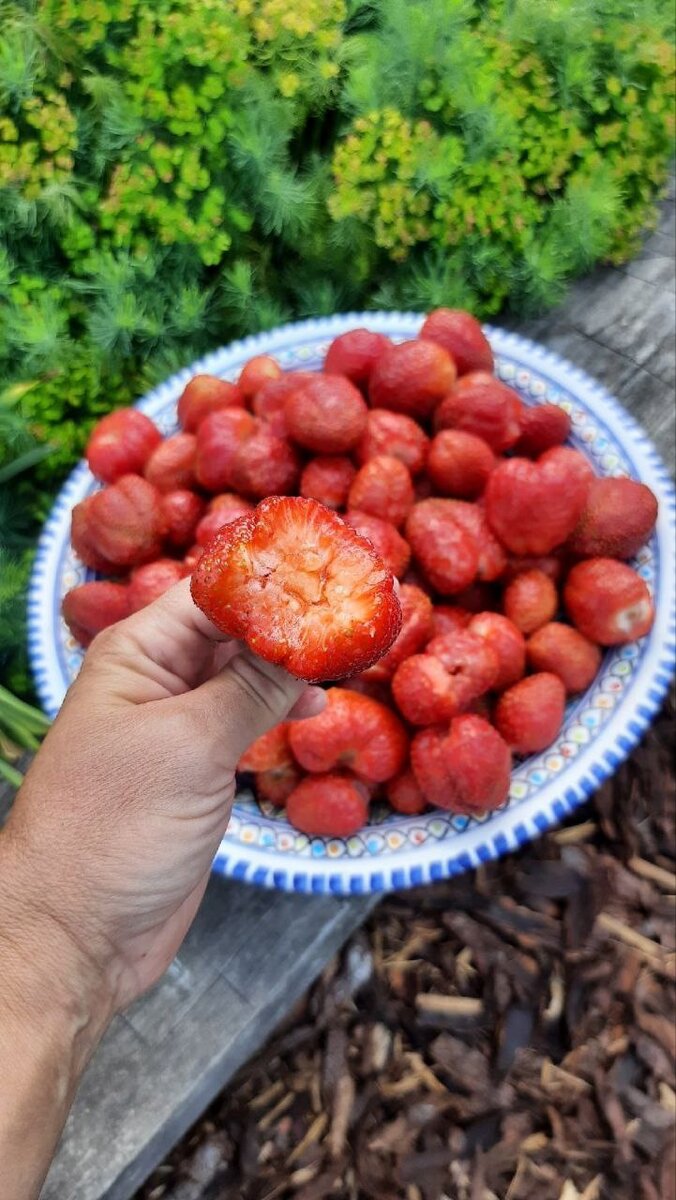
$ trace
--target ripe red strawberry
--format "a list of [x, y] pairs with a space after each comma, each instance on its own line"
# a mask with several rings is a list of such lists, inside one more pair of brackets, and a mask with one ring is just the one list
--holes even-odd
[[108, 581], [91, 581], [75, 587], [68, 592], [62, 601], [62, 615], [70, 631], [80, 645], [86, 648], [91, 642], [97, 633], [129, 615], [129, 590], [126, 584], [121, 584]]
[[327, 707], [317, 716], [293, 723], [290, 733], [291, 746], [297, 762], [309, 772], [324, 772], [343, 767], [348, 768], [365, 781], [384, 782], [396, 775], [403, 769], [408, 749], [408, 738], [403, 725], [394, 712], [370, 697], [346, 688], [330, 688], [327, 693]]
[[523, 755], [537, 753], [547, 748], [556, 738], [563, 722], [565, 703], [565, 687], [557, 675], [547, 672], [542, 672], [524, 678], [502, 693], [498, 701], [494, 716], [497, 729], [514, 752]]
[[568, 625], [556, 622], [550, 622], [539, 629], [528, 639], [527, 653], [530, 666], [536, 671], [553, 673], [561, 679], [567, 692], [574, 693], [586, 690], [592, 683], [600, 667], [602, 656], [599, 647], [574, 628]]
[[202, 487], [211, 492], [219, 492], [232, 486], [232, 466], [237, 451], [242, 443], [256, 433], [260, 423], [245, 409], [238, 406], [216, 410], [201, 421], [196, 438], [195, 469], [197, 480]]
[[480, 371], [492, 372], [494, 364], [491, 347], [478, 321], [469, 312], [439, 307], [427, 315], [420, 332], [420, 337], [437, 342], [450, 354], [456, 366], [458, 376], [462, 376], [469, 372]]
[[249, 501], [234, 493], [224, 493], [213, 498], [209, 504], [207, 512], [198, 525], [196, 531], [196, 540], [202, 548], [206, 547], [220, 529], [242, 516], [254, 511], [254, 505]]
[[361, 782], [349, 777], [334, 773], [307, 777], [301, 781], [288, 798], [286, 810], [287, 817], [293, 827], [310, 836], [339, 837], [349, 837], [365, 825], [368, 818], [368, 792]]
[[300, 781], [302, 777], [291, 750], [289, 738], [290, 722], [282, 722], [260, 737], [248, 749], [238, 763], [238, 771], [254, 772], [256, 790], [259, 800], [266, 800], [279, 807], [283, 807], [291, 793]]
[[324, 363], [323, 369], [326, 373], [345, 376], [358, 386], [363, 386], [367, 384], [374, 364], [383, 351], [391, 345], [389, 338], [382, 334], [371, 331], [365, 328], [356, 328], [336, 337], [329, 346]]
[[645, 636], [651, 628], [654, 620], [654, 608], [647, 586], [638, 573], [624, 563], [611, 558], [596, 557], [582, 562], [573, 567], [564, 586], [563, 595], [565, 606], [574, 624], [587, 638], [604, 646], [624, 644]]
[[406, 536], [415, 559], [429, 584], [442, 594], [451, 595], [468, 587], [476, 577], [479, 559], [479, 548], [474, 538], [457, 521], [450, 506], [455, 502], [448, 500], [430, 499], [418, 502], [410, 512], [406, 525]]
[[282, 369], [274, 358], [268, 355], [258, 355], [251, 358], [243, 367], [237, 383], [238, 390], [246, 402], [251, 401], [256, 394], [265, 384], [280, 378], [282, 374]]
[[482, 502], [472, 503], [460, 500], [447, 500], [447, 513], [473, 537], [478, 549], [477, 580], [481, 583], [490, 583], [502, 577], [507, 563], [505, 551], [488, 524]]
[[432, 636], [437, 637], [466, 628], [472, 618], [472, 612], [458, 606], [434, 605], [432, 613]]
[[426, 811], [428, 804], [412, 771], [408, 769], [386, 784], [386, 796], [391, 806], [395, 811], [405, 815], [417, 815]]
[[184, 565], [176, 560], [163, 558], [142, 565], [132, 570], [128, 587], [129, 607], [131, 612], [136, 612], [150, 604], [177, 582], [185, 576]]
[[312, 459], [303, 470], [300, 482], [300, 495], [314, 499], [330, 508], [339, 509], [345, 507], [349, 488], [356, 474], [356, 468], [349, 458], [342, 456], [327, 456]]
[[115, 483], [92, 495], [89, 506], [89, 536], [95, 552], [118, 567], [131, 567], [156, 558], [160, 555], [166, 529], [161, 507], [161, 495], [149, 482], [137, 475], [125, 475]]
[[402, 628], [394, 643], [383, 657], [365, 672], [363, 677], [369, 680], [385, 682], [390, 680], [401, 663], [422, 648], [432, 636], [432, 604], [428, 595], [415, 585], [404, 584], [400, 586], [399, 595], [402, 612]]
[[349, 380], [339, 375], [316, 374], [286, 397], [284, 413], [290, 437], [301, 446], [317, 453], [340, 454], [350, 450], [359, 442], [366, 428], [367, 408], [361, 393]]
[[232, 486], [235, 490], [253, 498], [258, 499], [272, 495], [285, 495], [294, 493], [297, 489], [300, 470], [300, 460], [294, 448], [284, 439], [275, 436], [265, 424], [261, 423], [258, 429], [249, 437], [240, 443], [231, 465]]
[[558, 594], [553, 582], [543, 571], [532, 569], [516, 575], [508, 584], [503, 595], [503, 606], [505, 615], [523, 634], [530, 634], [553, 619], [558, 607]]
[[310, 381], [315, 377], [315, 372], [285, 372], [277, 379], [264, 384], [254, 395], [252, 403], [253, 412], [269, 426], [271, 432], [280, 437], [287, 437], [288, 431], [284, 409], [287, 397], [297, 390], [300, 385]]
[[564, 542], [574, 528], [584, 507], [588, 485], [569, 466], [569, 459], [548, 459], [547, 455], [576, 454], [561, 448], [548, 453], [535, 462], [522, 458], [513, 458], [499, 464], [489, 477], [484, 497], [486, 516], [491, 527], [503, 544], [513, 553], [519, 555], [546, 555]]
[[389, 347], [378, 358], [372, 370], [369, 381], [369, 396], [372, 407], [389, 409], [424, 420], [430, 416], [437, 405], [452, 387], [456, 378], [456, 369], [453, 360], [443, 348], [434, 342], [417, 339]]
[[501, 614], [492, 612], [483, 612], [473, 616], [467, 627], [469, 632], [486, 640], [496, 654], [499, 666], [498, 673], [492, 684], [494, 690], [501, 691], [517, 682], [525, 674], [526, 652], [526, 643], [522, 633], [511, 620]]
[[498, 657], [487, 641], [465, 630], [431, 639], [424, 654], [412, 655], [398, 667], [392, 681], [392, 692], [399, 711], [411, 723], [417, 725], [429, 725], [445, 721], [467, 709], [472, 702], [492, 687], [499, 671]]
[[456, 497], [475, 498], [484, 490], [488, 477], [496, 464], [495, 454], [484, 440], [461, 430], [446, 429], [439, 432], [432, 441], [427, 459], [427, 473], [435, 489], [442, 494]]
[[166, 537], [171, 546], [182, 548], [190, 544], [194, 539], [198, 523], [204, 514], [205, 506], [204, 502], [195, 492], [185, 489], [177, 489], [163, 493], [160, 502], [160, 506], [166, 529]]
[[571, 432], [571, 420], [568, 414], [556, 404], [540, 404], [531, 406], [524, 406], [521, 413], [521, 433], [515, 448], [517, 454], [529, 457], [537, 457], [549, 449], [565, 442]]
[[196, 439], [195, 435], [186, 433], [178, 433], [162, 441], [154, 450], [146, 463], [143, 473], [146, 479], [162, 492], [167, 492], [179, 489], [192, 489], [196, 482], [195, 471]]
[[400, 460], [388, 455], [381, 455], [368, 460], [358, 471], [350, 487], [348, 495], [348, 508], [361, 511], [391, 522], [398, 527], [402, 525], [413, 505], [414, 499], [414, 491], [409, 471]]
[[362, 465], [370, 459], [383, 454], [398, 458], [408, 469], [413, 476], [424, 470], [430, 440], [415, 420], [403, 414], [375, 408], [368, 412], [366, 430], [355, 450], [357, 461]]
[[402, 578], [406, 571], [410, 561], [410, 549], [408, 544], [391, 522], [361, 511], [350, 511], [342, 517], [348, 525], [370, 541], [378, 555], [396, 578]]
[[117, 565], [111, 562], [96, 548], [92, 531], [92, 502], [95, 496], [88, 496], [74, 507], [71, 516], [71, 543], [75, 552], [84, 564], [100, 574], [113, 575], [120, 573]]
[[177, 410], [178, 421], [185, 432], [196, 432], [205, 417], [220, 409], [239, 406], [244, 406], [244, 398], [235, 384], [207, 374], [193, 376], [187, 385], [178, 401]]
[[451, 392], [444, 398], [435, 413], [434, 426], [437, 431], [452, 428], [473, 434], [483, 439], [498, 454], [513, 447], [520, 436], [522, 403], [517, 393], [485, 371], [474, 371], [460, 378]]
[[222, 631], [245, 641], [259, 656], [284, 667], [294, 675], [312, 682], [354, 675], [374, 663], [391, 646], [401, 627], [401, 609], [395, 590], [395, 581], [368, 543], [334, 513], [309, 499], [269, 497], [250, 515], [233, 522], [218, 533], [198, 563], [192, 576], [192, 594], [196, 603]]
[[153, 451], [163, 439], [161, 433], [147, 416], [133, 408], [123, 408], [110, 413], [98, 421], [90, 436], [85, 453], [90, 470], [98, 479], [111, 484], [124, 475], [141, 472]]
[[454, 718], [448, 731], [433, 728], [420, 731], [414, 737], [411, 748], [411, 764], [420, 788], [430, 803], [453, 812], [477, 816], [496, 808], [506, 801], [509, 793], [511, 769], [511, 757], [509, 749], [500, 735], [490, 723], [478, 715], [466, 714]]
[[596, 557], [600, 556], [627, 559], [633, 557], [648, 540], [655, 526], [658, 508], [656, 497], [647, 486], [630, 478], [593, 478], [589, 486], [585, 507], [577, 524], [566, 544], [566, 548], [576, 555], [583, 557]]
[[556, 446], [542, 453], [538, 460], [540, 465], [548, 465], [549, 470], [555, 466], [558, 473], [573, 487], [583, 486], [586, 495], [592, 481], [596, 478], [589, 460], [579, 451], [567, 446]]

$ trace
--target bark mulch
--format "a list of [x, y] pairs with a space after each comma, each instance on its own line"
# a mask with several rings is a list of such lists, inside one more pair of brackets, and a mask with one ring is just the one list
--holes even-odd
[[456, 880], [387, 898], [334, 962], [256, 1060], [245, 1068], [138, 1194], [137, 1200], [512, 1200], [667, 1200], [676, 1196], [674, 1057], [675, 1053], [676, 904], [674, 770], [671, 757], [674, 733], [674, 698], [634, 755], [569, 824], [511, 857]]

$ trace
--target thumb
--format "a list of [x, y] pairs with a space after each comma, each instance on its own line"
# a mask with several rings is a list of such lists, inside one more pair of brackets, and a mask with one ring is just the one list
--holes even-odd
[[323, 691], [309, 688], [306, 682], [296, 679], [283, 670], [259, 658], [246, 648], [237, 653], [218, 674], [186, 696], [180, 697], [187, 715], [192, 716], [197, 723], [201, 744], [208, 743], [208, 751], [226, 768], [234, 770], [240, 757], [254, 740], [290, 715], [297, 705], [299, 716], [310, 716], [313, 708], [312, 695], [317, 691], [316, 712], [324, 705]]

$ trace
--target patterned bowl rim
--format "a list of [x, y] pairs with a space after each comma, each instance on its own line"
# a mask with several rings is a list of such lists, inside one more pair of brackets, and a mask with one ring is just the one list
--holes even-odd
[[[654, 627], [642, 644], [640, 662], [618, 706], [599, 731], [566, 768], [560, 781], [551, 781], [517, 805], [493, 812], [487, 820], [458, 832], [450, 840], [418, 845], [401, 854], [381, 853], [370, 858], [316, 859], [291, 853], [277, 853], [224, 836], [212, 866], [215, 871], [256, 884], [300, 893], [345, 895], [401, 889], [453, 876], [518, 848], [555, 825], [590, 797], [636, 746], [663, 703], [673, 673], [676, 648], [676, 501], [672, 481], [657, 452], [639, 425], [599, 383], [555, 353], [512, 331], [484, 326], [496, 355], [541, 375], [600, 422], [626, 455], [634, 475], [650, 486], [658, 497], [660, 509], [655, 537], [657, 611]], [[68, 539], [72, 506], [89, 490], [94, 481], [84, 461], [73, 470], [56, 499], [40, 536], [28, 594], [28, 650], [37, 693], [47, 715], [56, 716], [68, 684], [55, 647], [59, 619], [61, 554]], [[289, 324], [269, 332], [248, 337], [213, 352], [170, 377], [140, 399], [137, 406], [153, 416], [175, 402], [189, 379], [199, 371], [231, 377], [247, 358], [258, 353], [280, 354], [300, 346], [319, 352], [318, 345], [359, 324], [400, 339], [416, 336], [423, 318], [420, 314], [400, 312], [345, 313]]]

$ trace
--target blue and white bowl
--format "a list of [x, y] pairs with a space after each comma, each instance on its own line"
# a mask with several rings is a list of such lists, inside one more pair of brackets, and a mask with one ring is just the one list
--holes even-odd
[[[498, 377], [516, 389], [527, 404], [554, 403], [565, 409], [572, 418], [572, 444], [586, 454], [598, 475], [629, 476], [647, 483], [659, 499], [659, 517], [655, 534], [634, 563], [654, 597], [657, 616], [649, 636], [636, 643], [608, 650], [591, 689], [570, 701], [561, 731], [553, 746], [515, 766], [508, 803], [478, 820], [436, 810], [409, 818], [383, 809], [372, 814], [372, 824], [348, 839], [308, 837], [295, 831], [277, 809], [259, 807], [251, 793], [238, 793], [230, 824], [214, 861], [214, 871], [266, 886], [307, 893], [359, 894], [414, 886], [453, 875], [514, 850], [562, 820], [592, 793], [634, 748], [663, 702], [673, 670], [676, 645], [676, 506], [672, 484], [653, 447], [636, 423], [606, 391], [589, 377], [548, 350], [512, 333], [488, 328]], [[29, 594], [29, 650], [37, 691], [46, 713], [54, 718], [84, 656], [60, 617], [61, 599], [69, 589], [91, 577], [69, 547], [70, 516], [73, 506], [98, 487], [85, 462], [74, 470], [57, 499], [40, 538]], [[168, 379], [138, 403], [166, 435], [176, 428], [176, 401], [191, 376], [202, 371], [235, 381], [244, 362], [254, 354], [272, 353], [285, 369], [319, 369], [331, 339], [360, 324], [400, 341], [417, 335], [422, 317], [405, 313], [365, 313], [305, 321], [238, 342], [213, 353]]]

